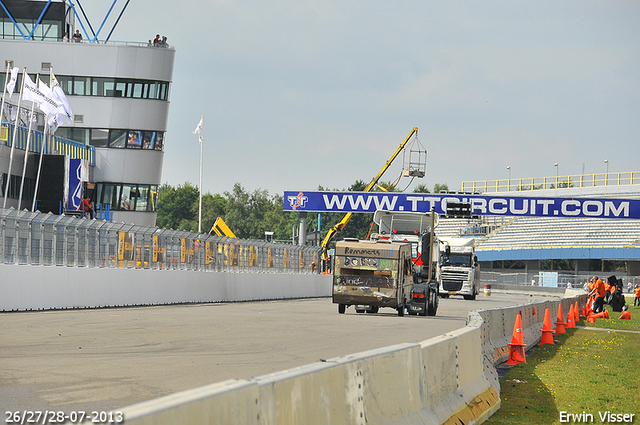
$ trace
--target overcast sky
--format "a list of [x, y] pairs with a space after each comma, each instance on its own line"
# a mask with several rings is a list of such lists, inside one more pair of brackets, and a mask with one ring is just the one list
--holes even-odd
[[[223, 193], [239, 183], [247, 190], [265, 189], [272, 195], [288, 190], [345, 189], [358, 179], [370, 181], [414, 127], [419, 127], [418, 138], [428, 152], [427, 175], [411, 185], [445, 183], [458, 190], [462, 181], [508, 178], [510, 165], [512, 178], [606, 172], [608, 159], [610, 172], [640, 171], [640, 1], [406, 1], [282, 0], [278, 2], [189, 0], [172, 3], [132, 0], [110, 40], [146, 41], [160, 32], [176, 50], [162, 181], [174, 185], [199, 182], [199, 144], [192, 132], [204, 113], [204, 193]], [[100, 5], [84, 5], [97, 28], [111, 2]], [[399, 176], [403, 163], [400, 156], [382, 179], [390, 181]], [[114, 17], [126, 2], [119, 0], [114, 9]]]

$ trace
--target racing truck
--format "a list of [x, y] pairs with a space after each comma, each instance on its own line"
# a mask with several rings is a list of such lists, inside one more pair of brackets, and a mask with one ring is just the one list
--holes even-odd
[[399, 242], [410, 243], [412, 247], [412, 256], [414, 283], [410, 303], [406, 306], [409, 314], [429, 315], [433, 316], [437, 313], [438, 301], [438, 280], [439, 242], [434, 233], [437, 222], [437, 217], [436, 213], [395, 212], [379, 210], [374, 213], [374, 221], [378, 226], [378, 233], [373, 235], [371, 239], [380, 240], [388, 240], [392, 242]]
[[448, 297], [451, 295], [461, 295], [467, 300], [475, 300], [479, 292], [480, 280], [480, 269], [475, 252], [475, 242], [473, 238], [443, 238], [440, 255], [440, 280], [441, 284], [439, 293], [443, 297]]
[[334, 262], [332, 301], [338, 305], [338, 313], [343, 315], [349, 306], [355, 306], [357, 312], [377, 313], [380, 307], [388, 307], [396, 309], [398, 315], [403, 316], [407, 305], [411, 300], [414, 287], [413, 265], [411, 259], [411, 244], [404, 242], [392, 242], [388, 240], [368, 241], [363, 241], [353, 238], [347, 238], [336, 242]]

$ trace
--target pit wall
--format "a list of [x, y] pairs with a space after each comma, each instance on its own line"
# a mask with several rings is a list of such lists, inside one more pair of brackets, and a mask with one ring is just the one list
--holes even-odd
[[225, 302], [316, 297], [325, 297], [331, 294], [331, 275], [310, 274], [214, 272], [176, 270], [158, 270], [41, 266], [0, 264], [0, 311], [21, 311], [59, 309], [133, 306], [191, 303]]
[[188, 424], [323, 425], [384, 424], [393, 425], [482, 423], [500, 408], [500, 387], [495, 366], [507, 359], [517, 313], [522, 312], [522, 324], [525, 344], [531, 347], [540, 341], [545, 309], [549, 308], [553, 324], [556, 320], [558, 308], [562, 304], [564, 316], [569, 312], [570, 305], [578, 301], [581, 307], [586, 301], [586, 296], [582, 294], [573, 297], [506, 308], [470, 312], [465, 328], [430, 339], [418, 344], [402, 344], [331, 359], [247, 380], [230, 380], [133, 405], [122, 409], [126, 423], [138, 425]]

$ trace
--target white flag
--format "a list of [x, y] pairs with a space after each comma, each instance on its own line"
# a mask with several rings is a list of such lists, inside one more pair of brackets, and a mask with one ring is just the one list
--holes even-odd
[[43, 92], [33, 83], [28, 74], [24, 73], [24, 81], [23, 83], [24, 91], [22, 95], [24, 100], [28, 100], [37, 103], [39, 107], [45, 114], [49, 115], [56, 114], [60, 106], [57, 102]]
[[8, 82], [6, 87], [9, 94], [9, 98], [12, 96], [16, 83], [19, 70], [17, 67], [13, 67], [11, 71], [11, 76], [9, 82]]
[[39, 90], [47, 97], [55, 100], [58, 104], [58, 109], [52, 113], [47, 113], [48, 122], [50, 129], [51, 133], [55, 133], [60, 124], [63, 124], [63, 119], [66, 119], [66, 115], [63, 107], [61, 103], [57, 102], [56, 96], [52, 89], [39, 79], [38, 84]]
[[67, 124], [71, 124], [73, 121], [73, 114], [66, 96], [58, 81], [52, 71], [50, 72], [51, 82], [51, 88], [53, 93], [54, 99], [61, 105], [62, 109], [59, 113], [58, 121], [61, 121], [60, 116], [64, 117], [64, 120], [66, 120]]
[[203, 132], [203, 116], [201, 116], [201, 119], [198, 124], [196, 128], [193, 132], [193, 134], [198, 134], [200, 143], [201, 143], [204, 141]]

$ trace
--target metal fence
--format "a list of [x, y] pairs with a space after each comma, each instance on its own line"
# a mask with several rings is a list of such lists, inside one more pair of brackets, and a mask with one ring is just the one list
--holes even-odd
[[119, 223], [67, 216], [0, 208], [0, 264], [40, 265], [49, 266], [127, 268], [165, 270], [217, 271], [238, 272], [293, 273], [312, 273], [312, 263], [318, 264], [320, 248], [283, 244], [257, 240], [239, 239], [131, 224]]
[[592, 272], [589, 274], [578, 274], [567, 271], [547, 272], [509, 272], [487, 271], [481, 271], [481, 284], [504, 284], [530, 286], [533, 278], [535, 281], [535, 286], [541, 286], [565, 288], [569, 286], [574, 289], [578, 289], [583, 288], [585, 282], [589, 282], [594, 275], [598, 275], [603, 280], [612, 275], [623, 280], [623, 292], [627, 292], [627, 286], [628, 282], [632, 282], [632, 289], [636, 284], [640, 284], [640, 276], [630, 276], [625, 272], [614, 271], [606, 272]]

